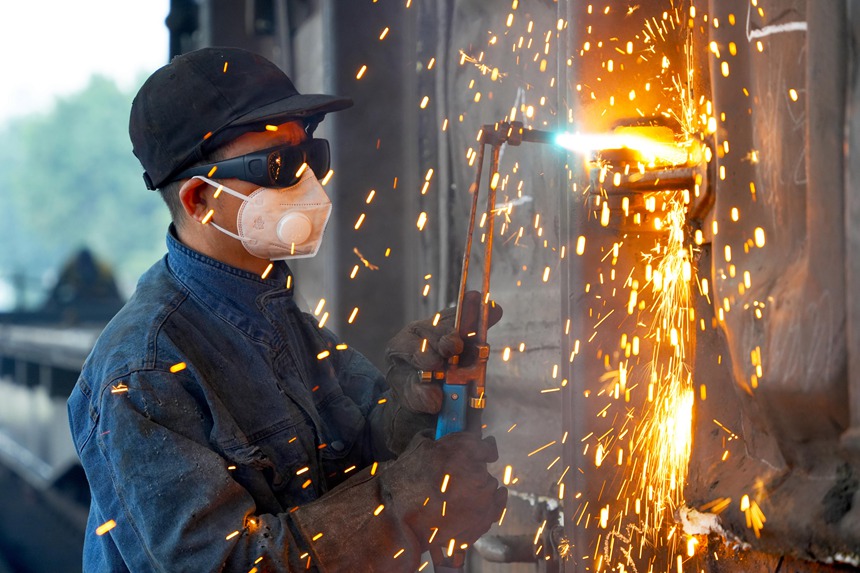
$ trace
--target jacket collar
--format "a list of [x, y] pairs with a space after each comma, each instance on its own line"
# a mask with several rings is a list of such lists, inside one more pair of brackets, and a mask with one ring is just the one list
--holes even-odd
[[277, 261], [265, 279], [259, 275], [231, 266], [191, 249], [179, 241], [174, 227], [171, 223], [167, 235], [167, 264], [170, 272], [187, 288], [191, 295], [219, 316], [256, 339], [268, 342], [272, 337], [272, 325], [263, 313], [263, 308], [275, 300], [285, 300], [292, 304], [294, 286], [290, 269], [284, 261]]

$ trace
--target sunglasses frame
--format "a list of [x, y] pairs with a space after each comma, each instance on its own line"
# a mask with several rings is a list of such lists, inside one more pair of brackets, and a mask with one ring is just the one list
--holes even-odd
[[[318, 178], [324, 177], [329, 172], [331, 159], [329, 142], [324, 139], [314, 138], [295, 145], [281, 145], [253, 152], [232, 158], [186, 169], [175, 176], [173, 181], [196, 176], [204, 176], [216, 179], [234, 178], [269, 188], [286, 188], [297, 184], [301, 176], [295, 175], [301, 168], [302, 164], [307, 164]], [[273, 177], [269, 168], [272, 161], [272, 155], [277, 152], [289, 156], [296, 153], [300, 153], [301, 162], [291, 166], [280, 165], [280, 172], [285, 175]], [[284, 181], [286, 174], [290, 174], [290, 180]], [[319, 171], [313, 165], [319, 161]]]

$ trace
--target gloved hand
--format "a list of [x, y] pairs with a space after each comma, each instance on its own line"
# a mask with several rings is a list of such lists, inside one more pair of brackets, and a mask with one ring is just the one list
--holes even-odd
[[[431, 546], [429, 541], [434, 529], [439, 528], [433, 542], [438, 545], [447, 544], [452, 537], [460, 543], [472, 543], [487, 531], [492, 523], [499, 519], [506, 504], [507, 492], [487, 470], [487, 464], [498, 460], [498, 451], [494, 437], [481, 438], [477, 435], [465, 432], [450, 434], [434, 441], [430, 432], [423, 432], [413, 438], [406, 451], [393, 463], [383, 477], [384, 483], [400, 507], [403, 520], [421, 542], [422, 551]], [[445, 492], [440, 491], [448, 474]], [[445, 506], [443, 517], [443, 501]]]
[[[387, 447], [396, 454], [403, 450], [415, 433], [435, 424], [435, 416], [441, 409], [444, 396], [439, 382], [421, 379], [421, 371], [443, 370], [452, 356], [461, 355], [461, 365], [475, 359], [474, 347], [469, 344], [469, 334], [476, 330], [479, 320], [481, 294], [476, 291], [467, 291], [464, 297], [460, 332], [455, 331], [456, 306], [439, 312], [440, 317], [434, 326], [434, 318], [427, 319], [410, 323], [390, 340], [386, 352], [387, 373], [385, 378], [392, 390], [395, 403], [388, 406], [386, 414]], [[492, 301], [487, 322], [490, 327], [500, 320], [503, 312], [501, 307]]]
[[[447, 545], [451, 539], [456, 539], [456, 544], [471, 543], [487, 531], [492, 523], [499, 519], [506, 503], [507, 493], [487, 471], [487, 463], [497, 460], [498, 452], [493, 438], [482, 439], [470, 433], [454, 433], [435, 441], [423, 433], [416, 436], [398, 459], [380, 464], [374, 476], [366, 469], [315, 502], [299, 508], [290, 514], [314, 552], [314, 561], [323, 571], [415, 571], [421, 554], [432, 545]], [[448, 477], [445, 492], [441, 491], [446, 473]]]
[[[468, 291], [463, 298], [463, 314], [460, 321], [460, 333], [453, 328], [457, 311], [456, 307], [447, 308], [439, 313], [439, 319], [434, 327], [432, 319], [420, 320], [409, 324], [389, 341], [385, 354], [385, 360], [388, 366], [386, 378], [399, 404], [411, 412], [438, 414], [442, 407], [443, 392], [438, 383], [421, 380], [421, 372], [444, 369], [450, 357], [469, 351], [469, 334], [477, 328], [482, 294], [476, 291]], [[502, 318], [502, 307], [491, 301], [488, 323], [491, 327]]]

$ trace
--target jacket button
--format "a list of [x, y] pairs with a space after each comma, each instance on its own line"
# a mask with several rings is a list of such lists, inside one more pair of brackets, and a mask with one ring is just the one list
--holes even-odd
[[345, 449], [345, 445], [342, 441], [336, 440], [332, 442], [331, 441], [330, 447], [336, 452], [341, 452]]

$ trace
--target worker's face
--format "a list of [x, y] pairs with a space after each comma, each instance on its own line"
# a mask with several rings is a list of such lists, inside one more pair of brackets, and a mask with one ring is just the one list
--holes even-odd
[[[307, 140], [307, 135], [302, 124], [297, 120], [277, 125], [278, 130], [258, 132], [250, 132], [242, 135], [224, 147], [224, 160], [280, 145], [295, 145]], [[270, 261], [253, 256], [244, 247], [241, 242], [220, 232], [211, 225], [207, 225], [208, 241], [214, 242], [220, 259], [240, 268], [259, 270], [265, 269]], [[234, 234], [238, 234], [237, 227], [238, 212], [243, 203], [241, 199], [223, 192], [214, 198], [215, 189], [210, 187], [205, 191], [215, 210], [212, 221]], [[234, 178], [223, 178], [216, 181], [246, 197], [261, 186]]]

